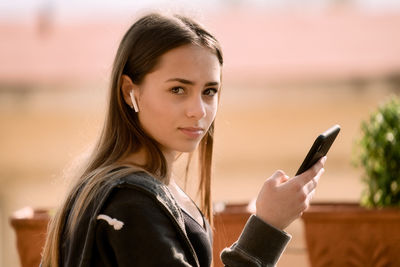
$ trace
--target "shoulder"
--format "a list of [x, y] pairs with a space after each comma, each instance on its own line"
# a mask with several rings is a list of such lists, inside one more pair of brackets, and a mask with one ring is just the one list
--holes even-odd
[[[122, 195], [123, 196], [128, 199], [130, 199], [144, 195], [148, 195], [151, 199], [152, 198], [158, 199], [158, 195], [162, 195], [165, 201], [169, 200], [173, 196], [168, 194], [168, 189], [166, 185], [149, 174], [143, 171], [136, 171], [138, 172], [124, 173], [113, 173], [116, 177], [111, 176], [109, 181], [107, 181], [102, 185], [102, 189], [99, 191], [103, 199], [103, 203], [109, 202], [116, 199], [121, 200]], [[123, 193], [125, 192], [131, 192], [129, 193]]]
[[[136, 174], [124, 177], [118, 181], [118, 184], [113, 187], [105, 199], [101, 208], [96, 215], [97, 227], [98, 231], [105, 231], [118, 236], [123, 237], [125, 232], [132, 236], [132, 231], [139, 230], [139, 234], [145, 229], [156, 225], [164, 227], [171, 224], [171, 222], [176, 220], [166, 208], [162, 201], [159, 200], [159, 192], [163, 186], [156, 183], [151, 184], [156, 187], [150, 189], [148, 182], [133, 182], [136, 178], [145, 179], [148, 177], [141, 177]], [[163, 201], [169, 202], [173, 200], [164, 199]]]
[[[133, 262], [138, 266], [162, 266], [163, 263], [170, 263], [171, 266], [190, 266], [183, 263], [187, 260], [195, 262], [191, 253], [189, 241], [187, 240], [186, 233], [181, 224], [182, 222], [171, 213], [156, 196], [144, 190], [129, 186], [116, 187], [110, 194], [96, 218], [95, 235], [96, 252], [103, 262], [112, 262], [111, 266], [131, 266]], [[154, 253], [158, 256], [153, 258]]]
[[136, 211], [140, 211], [143, 216], [143, 214], [145, 209], [154, 212], [161, 211], [176, 221], [180, 227], [184, 228], [184, 221], [179, 207], [177, 203], [166, 185], [150, 175], [144, 172], [133, 172], [114, 181], [110, 188], [106, 198], [105, 198], [100, 212], [106, 210], [113, 211], [113, 213], [131, 214]]
[[134, 172], [113, 180], [108, 186], [108, 194], [105, 194], [104, 204], [102, 209], [112, 206], [137, 205], [137, 204], [144, 205], [158, 205], [157, 203], [160, 199], [160, 195], [163, 196], [162, 200], [166, 202], [173, 202], [172, 196], [168, 195], [168, 188], [160, 181], [145, 172]]
[[105, 201], [96, 218], [100, 224], [100, 221], [112, 225], [106, 218], [114, 219], [121, 222], [126, 228], [131, 222], [137, 224], [140, 222], [146, 223], [155, 219], [154, 216], [159, 217], [159, 219], [168, 217], [165, 211], [155, 196], [143, 190], [138, 189], [134, 187], [115, 187]]
[[147, 192], [155, 195], [168, 190], [165, 184], [151, 175], [145, 172], [141, 171], [139, 172], [134, 172], [124, 176], [114, 181], [111, 186], [118, 188], [132, 188], [138, 190], [143, 190]]

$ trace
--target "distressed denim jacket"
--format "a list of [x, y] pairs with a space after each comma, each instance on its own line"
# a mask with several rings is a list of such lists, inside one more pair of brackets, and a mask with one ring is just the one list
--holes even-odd
[[[89, 207], [84, 214], [71, 235], [63, 234], [60, 249], [60, 266], [75, 266], [79, 267], [96, 266], [199, 266], [198, 259], [186, 233], [183, 216], [177, 203], [166, 186], [158, 180], [143, 172], [136, 172], [109, 184]], [[274, 266], [283, 252], [290, 239], [289, 235], [267, 224], [253, 214], [249, 219], [238, 240], [229, 248], [225, 248], [221, 254], [221, 259], [225, 266]]]

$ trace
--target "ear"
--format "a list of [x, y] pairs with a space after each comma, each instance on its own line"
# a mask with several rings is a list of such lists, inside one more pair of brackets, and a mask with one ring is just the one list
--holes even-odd
[[126, 103], [127, 104], [131, 107], [133, 107], [133, 105], [132, 101], [130, 97], [130, 93], [133, 89], [134, 93], [136, 99], [138, 93], [138, 89], [137, 86], [133, 83], [130, 77], [124, 74], [124, 75], [121, 76], [121, 91], [124, 99]]

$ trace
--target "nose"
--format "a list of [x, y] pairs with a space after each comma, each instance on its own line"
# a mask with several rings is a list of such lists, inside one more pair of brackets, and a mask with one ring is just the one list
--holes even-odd
[[198, 120], [205, 117], [206, 115], [206, 109], [204, 101], [201, 96], [193, 96], [190, 101], [188, 101], [186, 109], [186, 113], [189, 118], [194, 118]]

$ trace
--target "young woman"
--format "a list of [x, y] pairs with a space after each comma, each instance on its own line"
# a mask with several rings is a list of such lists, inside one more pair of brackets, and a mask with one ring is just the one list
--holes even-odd
[[[210, 266], [212, 261], [212, 238], [209, 223], [212, 219], [210, 188], [214, 122], [218, 105], [223, 59], [221, 49], [216, 39], [197, 23], [186, 17], [149, 14], [135, 22], [122, 39], [113, 65], [108, 112], [101, 136], [85, 169], [51, 223], [42, 261], [43, 266]], [[290, 238], [283, 230], [305, 210], [323, 171], [324, 158], [308, 171], [290, 179], [281, 171], [275, 172], [263, 185], [256, 201], [256, 214], [251, 216], [238, 241], [222, 252], [221, 258], [226, 266], [271, 266], [275, 265]], [[198, 150], [199, 157], [201, 208], [197, 207], [191, 199], [176, 185], [172, 170], [174, 162], [181, 153], [190, 153]]]

